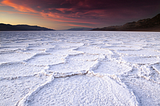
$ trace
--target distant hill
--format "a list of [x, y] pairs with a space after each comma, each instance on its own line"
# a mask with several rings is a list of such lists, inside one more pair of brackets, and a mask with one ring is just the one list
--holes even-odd
[[150, 19], [150, 18], [138, 20], [137, 22], [133, 21], [134, 22], [130, 22], [120, 26], [111, 26], [100, 28], [91, 29], [94, 31], [160, 31], [160, 14], [159, 14], [154, 17]]
[[13, 25], [0, 23], [0, 31], [54, 31], [54, 29], [45, 28], [45, 27], [36, 26], [22, 25]]
[[74, 28], [66, 29], [69, 31], [88, 31], [93, 29], [91, 28], [87, 28], [82, 27], [78, 28]]

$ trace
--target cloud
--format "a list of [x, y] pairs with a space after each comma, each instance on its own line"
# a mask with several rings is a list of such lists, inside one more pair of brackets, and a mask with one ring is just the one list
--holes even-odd
[[77, 27], [84, 27], [91, 28], [95, 28], [90, 26], [85, 25], [81, 25], [73, 24], [67, 24], [68, 26]]
[[14, 3], [9, 0], [3, 0], [1, 3], [12, 7], [19, 11], [24, 12], [30, 12], [37, 13], [35, 10], [29, 7], [27, 7], [22, 5], [16, 4]]
[[24, 12], [28, 12], [35, 13], [39, 14], [47, 19], [60, 22], [71, 22], [80, 23], [80, 22], [93, 25], [96, 24], [103, 24], [105, 23], [112, 24], [124, 21], [124, 20], [131, 19], [129, 20], [141, 18], [155, 14], [157, 14], [158, 10], [160, 10], [160, 0], [134, 0], [130, 1], [126, 0], [3, 0], [1, 3], [8, 6], [12, 7], [19, 11]]

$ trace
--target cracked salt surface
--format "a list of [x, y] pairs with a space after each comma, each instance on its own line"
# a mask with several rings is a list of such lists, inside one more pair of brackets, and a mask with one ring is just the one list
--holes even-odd
[[[25, 100], [25, 104], [20, 104], [18, 105], [38, 106], [43, 105], [41, 106], [48, 105], [52, 106], [50, 105], [62, 106], [66, 105], [71, 106], [85, 105], [100, 106], [105, 105], [109, 106], [117, 105], [122, 106], [126, 105], [130, 106], [134, 106], [138, 104], [134, 95], [125, 87], [119, 85], [114, 81], [108, 77], [107, 76], [105, 77], [100, 78], [95, 76], [87, 76], [81, 75], [83, 76], [75, 76], [63, 78], [57, 78], [52, 82], [42, 89], [36, 93], [32, 94]], [[125, 95], [124, 93], [125, 91]]]
[[77, 106], [148, 106], [159, 106], [160, 104], [160, 52], [160, 32], [97, 32], [93, 31], [91, 32], [87, 31], [81, 32], [58, 31], [48, 32], [25, 32], [21, 32], [1, 32], [0, 35], [1, 42], [0, 43], [0, 106]]

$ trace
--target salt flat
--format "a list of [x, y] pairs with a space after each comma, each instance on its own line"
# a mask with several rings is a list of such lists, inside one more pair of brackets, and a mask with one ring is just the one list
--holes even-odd
[[12, 32], [0, 32], [0, 106], [73, 106], [160, 106], [160, 36], [160, 32], [124, 32], [84, 31], [68, 31], [34, 32]]

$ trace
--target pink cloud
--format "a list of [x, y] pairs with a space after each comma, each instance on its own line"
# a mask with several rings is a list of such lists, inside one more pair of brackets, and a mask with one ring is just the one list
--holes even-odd
[[73, 24], [67, 24], [68, 26], [79, 27], [83, 27], [94, 28], [94, 27], [89, 26], [85, 25], [81, 25]]
[[[10, 0], [3, 0], [1, 3], [8, 6], [12, 7], [17, 10], [23, 13], [23, 12], [26, 13], [24, 12], [31, 13], [36, 13], [44, 17], [45, 19], [53, 21], [63, 22], [70, 23], [70, 22], [75, 23], [80, 23], [93, 24], [97, 24], [96, 22], [92, 22], [81, 19], [77, 19], [74, 17], [79, 17], [78, 15], [73, 13], [69, 14], [62, 14], [69, 11], [71, 12], [76, 10], [73, 9], [75, 8], [55, 8], [57, 10], [63, 13], [51, 12], [44, 12], [44, 10], [38, 11], [32, 8], [27, 6], [26, 4], [25, 6], [23, 5], [17, 4], [13, 2]], [[43, 8], [40, 6], [35, 6], [38, 8]], [[50, 8], [47, 10], [53, 10], [54, 8]], [[74, 25], [73, 23], [72, 27]], [[81, 26], [80, 24], [79, 26]], [[88, 27], [90, 27], [89, 25]]]
[[29, 7], [24, 7], [26, 6], [16, 4], [14, 3], [9, 0], [3, 0], [1, 3], [5, 5], [7, 5], [14, 8], [19, 11], [24, 12], [30, 12], [37, 13], [37, 11]]
[[1, 5], [6, 5], [12, 7], [16, 10], [23, 13], [27, 13], [36, 14], [43, 17], [48, 20], [53, 21], [62, 22], [69, 25], [75, 26], [75, 25], [79, 26], [83, 26], [77, 24], [82, 23], [89, 27], [95, 25], [114, 25], [132, 20], [139, 19], [146, 17], [157, 12], [160, 8], [159, 6], [160, 2], [159, 0], [140, 0], [142, 1], [135, 0], [131, 2], [132, 1], [124, 0], [96, 0], [2, 0]]

